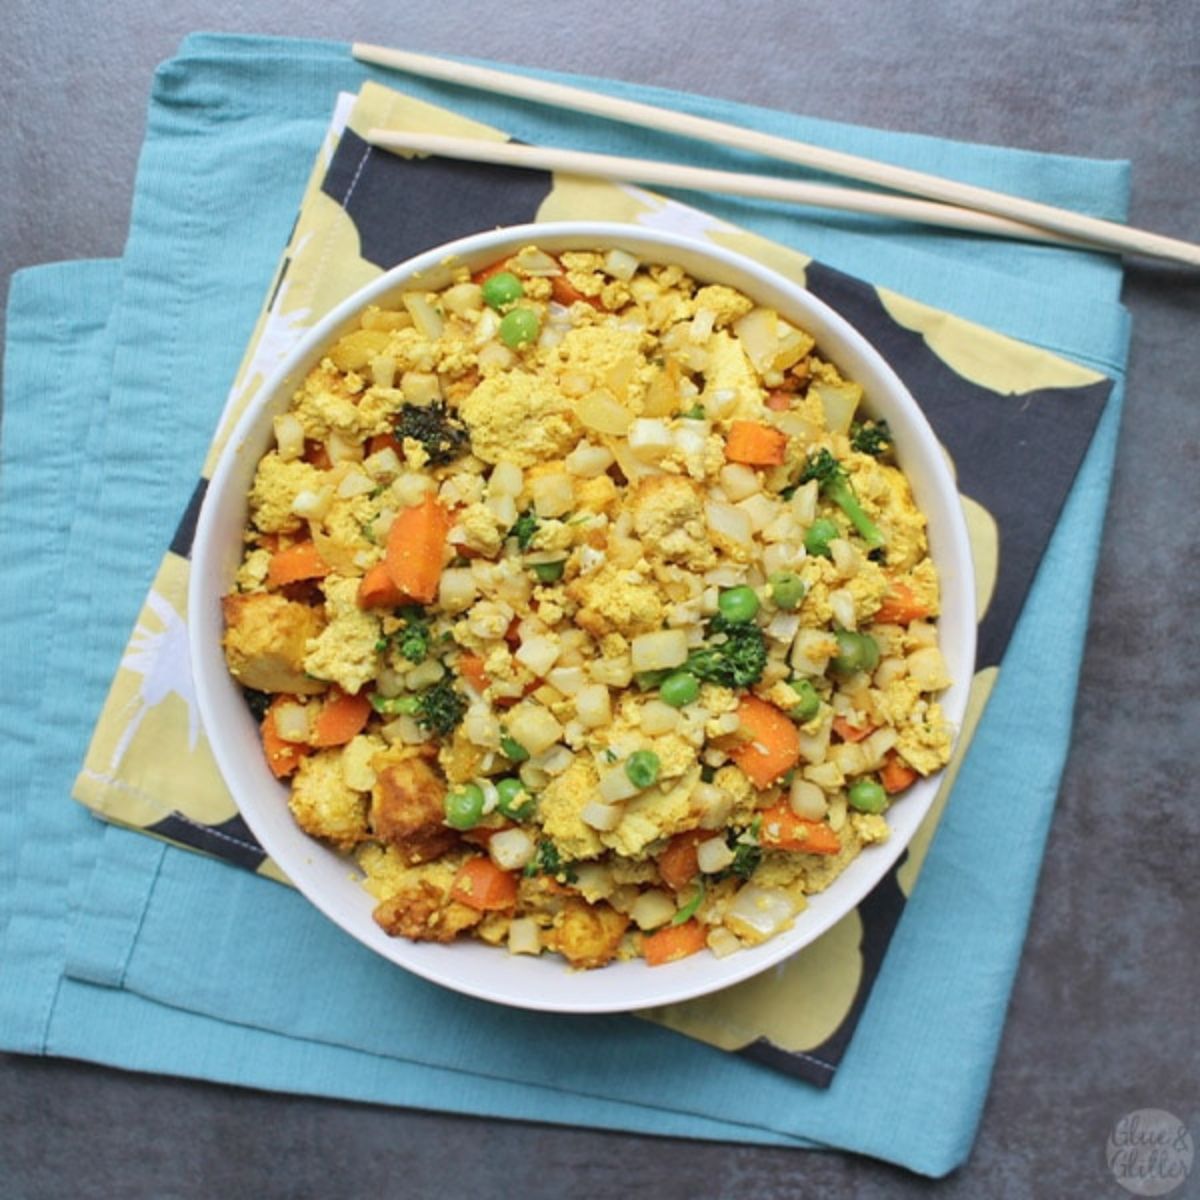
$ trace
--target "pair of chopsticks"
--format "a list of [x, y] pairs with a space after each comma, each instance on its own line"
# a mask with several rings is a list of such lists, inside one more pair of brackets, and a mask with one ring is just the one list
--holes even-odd
[[1028, 199], [709, 119], [500, 71], [363, 43], [353, 44], [353, 55], [363, 62], [719, 144], [888, 189], [885, 193], [686, 166], [665, 162], [492, 141], [375, 128], [368, 131], [368, 141], [382, 149], [400, 153], [417, 153], [683, 189], [726, 193], [862, 213], [1004, 237], [1156, 258], [1200, 267], [1200, 246]]

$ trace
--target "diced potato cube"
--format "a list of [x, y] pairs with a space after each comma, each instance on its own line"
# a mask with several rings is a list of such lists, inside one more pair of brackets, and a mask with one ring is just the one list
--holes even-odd
[[682, 665], [687, 660], [689, 648], [686, 631], [679, 629], [668, 629], [640, 635], [633, 639], [631, 645], [631, 659], [634, 672], [663, 670]]
[[562, 727], [551, 712], [541, 706], [528, 702], [523, 702], [512, 709], [507, 724], [509, 735], [528, 751], [531, 756], [539, 754], [555, 743], [562, 736]]

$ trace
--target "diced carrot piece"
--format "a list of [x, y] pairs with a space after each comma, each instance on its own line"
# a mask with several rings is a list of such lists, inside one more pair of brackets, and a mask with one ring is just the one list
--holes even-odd
[[393, 433], [381, 433], [372, 436], [368, 443], [368, 454], [373, 455], [385, 449], [391, 449], [399, 456], [403, 457], [403, 446], [401, 442]]
[[502, 272], [508, 269], [509, 259], [505, 258], [497, 261], [482, 269], [474, 273], [471, 278], [475, 284], [481, 285], [493, 276]]
[[739, 701], [738, 716], [741, 726], [751, 734], [750, 739], [735, 746], [729, 752], [730, 756], [758, 789], [765, 789], [797, 764], [800, 756], [800, 737], [796, 726], [789, 717], [774, 705], [748, 694]]
[[329, 573], [330, 569], [311, 540], [305, 540], [273, 553], [268, 568], [266, 580], [269, 587], [278, 588], [291, 583], [323, 577]]
[[874, 731], [876, 727], [868, 723], [861, 726], [856, 726], [843, 717], [833, 718], [832, 725], [833, 730], [845, 742], [855, 743], [864, 739]]
[[885, 758], [880, 773], [880, 782], [888, 794], [895, 794], [908, 788], [918, 779], [919, 773], [899, 756], [895, 751], [891, 751]]
[[486, 849], [493, 837], [500, 833], [517, 827], [515, 822], [505, 820], [494, 826], [477, 826], [463, 833], [463, 840]]
[[467, 680], [477, 692], [483, 693], [489, 685], [489, 680], [484, 667], [484, 661], [480, 656], [471, 654], [462, 654], [458, 660], [458, 670], [460, 675]]
[[513, 907], [516, 903], [518, 886], [516, 874], [505, 871], [495, 865], [490, 858], [481, 856], [468, 859], [459, 870], [451, 886], [451, 897], [480, 911], [495, 911]]
[[362, 608], [385, 607], [395, 607], [405, 603], [408, 598], [392, 581], [391, 577], [384, 563], [380, 562], [369, 568], [361, 580], [357, 594], [357, 603]]
[[396, 515], [389, 530], [384, 564], [393, 584], [407, 597], [421, 603], [430, 603], [436, 598], [443, 565], [443, 558], [450, 521], [448, 513], [432, 494], [427, 494], [420, 503], [403, 510]]
[[714, 835], [710, 831], [690, 830], [674, 835], [658, 858], [657, 863], [662, 880], [675, 891], [682, 891], [699, 873], [697, 849], [700, 842]]
[[906, 625], [915, 620], [922, 619], [932, 614], [930, 608], [918, 599], [910, 586], [902, 580], [893, 580], [889, 586], [880, 608], [870, 619], [875, 622]]
[[279, 736], [275, 722], [275, 708], [283, 702], [293, 702], [294, 698], [290, 696], [277, 696], [268, 709], [260, 725], [260, 731], [267, 763], [273, 774], [280, 779], [290, 776], [297, 768], [302, 758], [311, 753], [311, 747], [306, 744], [289, 742]]
[[691, 919], [677, 926], [668, 925], [642, 938], [642, 952], [648, 966], [658, 966], [677, 961], [700, 951], [706, 947], [706, 930], [697, 920]]
[[579, 291], [569, 280], [566, 274], [550, 276], [553, 301], [568, 307], [577, 302], [582, 301], [597, 309], [602, 307], [599, 297], [588, 296]]
[[325, 444], [317, 441], [309, 440], [306, 444], [306, 448], [303, 461], [322, 470], [328, 470], [333, 466]]
[[809, 820], [796, 816], [785, 800], [761, 812], [760, 842], [765, 848], [814, 854], [835, 855], [841, 850], [841, 844], [838, 836], [826, 822]]
[[739, 420], [732, 423], [726, 442], [725, 456], [728, 461], [763, 467], [782, 465], [785, 460], [787, 447], [787, 437], [782, 431], [758, 422]]
[[324, 748], [345, 745], [361, 732], [366, 725], [373, 708], [366, 693], [352, 694], [337, 690], [330, 695], [315, 719], [311, 742], [315, 747]]

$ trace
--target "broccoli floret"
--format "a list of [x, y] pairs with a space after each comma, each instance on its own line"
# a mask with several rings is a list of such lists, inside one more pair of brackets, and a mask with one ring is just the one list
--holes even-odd
[[828, 449], [823, 448], [808, 457], [800, 482], [817, 481], [821, 492], [844, 512], [871, 549], [883, 547], [885, 540], [882, 533], [862, 508], [850, 482], [848, 473]]
[[717, 619], [710, 623], [710, 631], [725, 638], [691, 653], [683, 669], [703, 680], [735, 688], [747, 687], [760, 680], [767, 661], [767, 650], [764, 637], [758, 626], [752, 623], [740, 624], [726, 624]]
[[449, 412], [444, 402], [436, 401], [426, 405], [403, 404], [396, 420], [394, 433], [398, 439], [413, 438], [422, 445], [429, 457], [430, 465], [445, 465], [470, 450], [470, 437], [465, 425]]
[[546, 873], [564, 882], [575, 882], [577, 875], [573, 868], [562, 863], [560, 853], [555, 843], [548, 839], [542, 839], [538, 843], [535, 855], [522, 871], [527, 878]]
[[538, 518], [532, 509], [528, 509], [520, 515], [510, 530], [508, 535], [516, 538], [520, 550], [527, 550], [538, 528]]
[[726, 845], [735, 852], [733, 861], [719, 876], [723, 878], [733, 875], [745, 881], [750, 879], [761, 862], [763, 853], [759, 840], [759, 832], [761, 825], [761, 817], [755, 817], [748, 829], [744, 831], [730, 830], [726, 837]]
[[453, 677], [448, 674], [420, 694], [416, 717], [421, 726], [442, 737], [449, 735], [460, 723], [468, 707], [468, 699], [454, 686]]
[[273, 699], [272, 695], [268, 693], [249, 688], [243, 688], [242, 692], [247, 705], [256, 721], [262, 722]]
[[861, 423], [856, 422], [851, 426], [850, 442], [853, 449], [876, 458], [882, 457], [893, 446], [893, 440], [887, 420], [868, 420]]
[[424, 661], [428, 654], [431, 640], [431, 630], [430, 621], [423, 608], [416, 605], [405, 605], [397, 614], [404, 622], [403, 626], [392, 635], [392, 643], [403, 658], [414, 664], [419, 664]]

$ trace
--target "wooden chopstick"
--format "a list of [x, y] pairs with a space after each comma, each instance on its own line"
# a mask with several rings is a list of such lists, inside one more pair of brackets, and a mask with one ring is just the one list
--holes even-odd
[[1200, 267], [1200, 245], [1168, 237], [1020, 197], [702, 117], [492, 69], [364, 43], [354, 43], [353, 54], [360, 61], [615, 120], [724, 145], [931, 200], [1039, 227], [1111, 253], [1131, 253]]
[[853, 189], [701, 168], [650, 160], [495, 141], [371, 127], [366, 140], [382, 149], [399, 153], [416, 153], [658, 186], [740, 195], [824, 208], [871, 214], [1019, 239], [1092, 248], [1086, 242], [1028, 224], [931, 201]]

